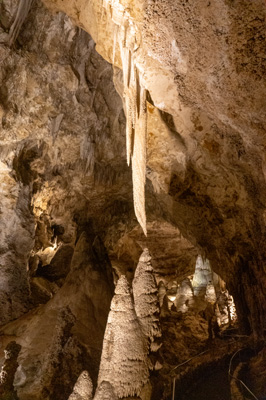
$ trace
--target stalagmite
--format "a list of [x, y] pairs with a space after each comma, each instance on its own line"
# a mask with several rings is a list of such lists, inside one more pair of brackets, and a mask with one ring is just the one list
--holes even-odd
[[118, 398], [114, 392], [114, 390], [112, 386], [109, 382], [103, 381], [97, 389], [94, 399], [95, 400], [118, 400]]
[[98, 379], [98, 392], [104, 381], [109, 383], [113, 387], [115, 395], [121, 398], [131, 396], [140, 395], [144, 387], [148, 383], [149, 377], [149, 373], [147, 353], [145, 338], [139, 324], [134, 307], [133, 300], [127, 280], [125, 276], [121, 276], [117, 284], [112, 302], [104, 337], [102, 354]]
[[185, 278], [187, 279], [183, 280], [180, 286], [177, 291], [176, 298], [174, 303], [176, 307], [177, 311], [184, 312], [188, 311], [188, 310], [193, 304], [193, 289], [189, 278]]
[[142, 254], [135, 272], [135, 276], [132, 283], [134, 300], [135, 308], [137, 316], [141, 325], [142, 330], [148, 341], [147, 343], [152, 342], [157, 338], [161, 336], [161, 333], [159, 323], [159, 317], [158, 290], [153, 273], [153, 269], [151, 263], [151, 257], [147, 248], [145, 249]]
[[216, 297], [215, 288], [212, 282], [209, 282], [206, 287], [206, 296], [205, 294], [206, 301], [214, 303], [216, 302]]
[[210, 264], [208, 259], [205, 260], [199, 255], [196, 262], [195, 271], [193, 278], [192, 284], [195, 296], [201, 295], [205, 295], [206, 291], [206, 287], [208, 283], [212, 283], [213, 281], [213, 274], [211, 269]]
[[87, 371], [85, 369], [80, 375], [73, 389], [73, 393], [69, 396], [68, 400], [92, 400], [93, 385], [90, 377]]
[[163, 300], [166, 293], [166, 289], [165, 285], [163, 281], [160, 281], [158, 287], [158, 294], [159, 304], [161, 308], [163, 304]]

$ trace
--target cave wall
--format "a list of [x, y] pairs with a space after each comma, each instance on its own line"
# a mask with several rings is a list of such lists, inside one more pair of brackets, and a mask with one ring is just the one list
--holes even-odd
[[[181, 282], [193, 272], [198, 253], [210, 260], [212, 268], [225, 280], [234, 298], [242, 331], [263, 338], [265, 326], [265, 142], [265, 5], [264, 1], [157, 1], [71, 1], [44, 0], [44, 4], [34, 1], [15, 39], [10, 42], [11, 27], [18, 9], [19, 1], [3, 0], [0, 5], [0, 156], [1, 181], [0, 202], [0, 322], [4, 347], [11, 339], [18, 338], [22, 348], [18, 358], [19, 368], [15, 385], [21, 399], [37, 399], [40, 391], [45, 398], [67, 398], [82, 370], [88, 370], [95, 388], [100, 359], [100, 352], [113, 286], [123, 273], [131, 283], [142, 250], [148, 247], [152, 255], [154, 271], [157, 280]], [[139, 130], [141, 145], [128, 157], [134, 172], [127, 165], [128, 116], [135, 117], [128, 110], [128, 99], [134, 100], [135, 91], [138, 114], [145, 113], [146, 130]], [[130, 57], [139, 85], [131, 92], [126, 89], [124, 55], [125, 50]], [[138, 148], [146, 163], [137, 165]], [[54, 327], [45, 338], [47, 321]], [[68, 373], [65, 383], [59, 372], [61, 368]], [[136, 182], [136, 165], [140, 170], [141, 182]], [[56, 390], [54, 378], [58, 373], [60, 384]], [[145, 94], [140, 107], [138, 90]], [[42, 368], [35, 381], [36, 368], [42, 364]], [[139, 193], [142, 199], [134, 211]], [[69, 361], [73, 355], [75, 361], [72, 369]], [[172, 323], [168, 331], [165, 336], [172, 334]], [[146, 177], [145, 196], [143, 170]], [[44, 348], [50, 349], [44, 357]]]
[[[86, 3], [69, 1], [63, 2], [46, 0], [45, 4], [53, 10], [63, 10], [74, 19], [76, 23], [91, 33], [97, 44], [97, 49], [105, 58], [119, 67], [123, 67], [123, 51], [118, 47], [134, 48], [134, 64], [139, 72], [139, 81], [149, 91], [151, 105], [147, 106], [148, 119], [147, 134], [147, 176], [158, 194], [156, 198], [185, 236], [202, 248], [212, 263], [213, 267], [229, 284], [236, 297], [239, 314], [245, 315], [242, 328], [262, 333], [264, 324], [259, 315], [265, 315], [264, 302], [260, 301], [265, 295], [264, 247], [265, 237], [265, 161], [264, 157], [265, 111], [264, 103], [265, 81], [265, 6], [264, 0], [248, 1], [167, 1], [162, 3], [155, 1], [105, 1], [101, 3], [92, 0]], [[159, 140], [164, 136], [166, 141]]]

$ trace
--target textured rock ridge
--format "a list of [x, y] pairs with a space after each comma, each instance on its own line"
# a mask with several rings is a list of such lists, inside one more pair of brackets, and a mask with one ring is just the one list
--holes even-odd
[[[136, 38], [137, 46], [134, 50], [134, 61], [140, 73], [142, 86], [149, 92], [149, 99], [147, 123], [148, 143], [147, 172], [157, 193], [157, 198], [161, 206], [179, 228], [185, 237], [201, 248], [212, 264], [215, 271], [227, 282], [235, 299], [243, 331], [249, 332], [253, 330], [257, 336], [264, 336], [266, 305], [259, 299], [265, 297], [265, 275], [262, 261], [265, 257], [265, 221], [266, 197], [264, 145], [265, 119], [265, 59], [261, 55], [265, 53], [265, 4], [264, 0], [225, 2], [221, 0], [209, 3], [171, 0], [160, 2], [139, 0], [136, 4], [128, 1], [101, 2], [90, 0], [83, 9], [83, 1], [73, 1], [45, 0], [50, 9], [66, 11], [80, 25], [91, 33], [97, 44], [98, 51], [108, 60], [123, 70], [123, 65], [118, 47], [120, 42], [114, 34], [117, 24], [126, 41], [127, 33]], [[255, 283], [257, 289], [250, 296], [246, 281]]]
[[161, 334], [159, 323], [158, 288], [153, 273], [153, 269], [151, 263], [151, 257], [147, 248], [146, 248], [141, 255], [137, 266], [132, 284], [135, 311], [141, 326], [141, 328], [149, 343], [151, 343], [162, 335]]
[[149, 369], [153, 367], [149, 359], [149, 352], [157, 350], [160, 346], [153, 343], [161, 336], [159, 322], [158, 291], [151, 264], [151, 257], [147, 248], [141, 254], [132, 284], [132, 293], [128, 282], [125, 276], [122, 274], [117, 283], [115, 290], [115, 295], [112, 301], [103, 343], [103, 349], [98, 380], [98, 390], [95, 397], [98, 399], [97, 394], [104, 382], [108, 382], [113, 388], [115, 394], [120, 398], [126, 398], [136, 396], [144, 400], [150, 399], [151, 395], [151, 388], [149, 382]]
[[78, 378], [78, 379], [73, 389], [73, 393], [69, 396], [68, 400], [92, 400], [93, 388], [93, 384], [89, 375], [87, 371], [83, 371]]
[[98, 387], [95, 395], [94, 400], [118, 400], [118, 398], [114, 391], [114, 389], [112, 385], [108, 382], [104, 381], [102, 381], [100, 385]]
[[98, 388], [105, 381], [109, 383], [113, 388], [115, 394], [120, 398], [124, 398], [135, 395], [140, 396], [143, 388], [148, 382], [149, 376], [149, 368], [147, 354], [147, 347], [145, 343], [145, 338], [140, 327], [139, 322], [134, 307], [133, 299], [129, 285], [126, 277], [122, 275], [118, 281], [115, 290], [115, 294], [111, 303], [111, 309], [108, 318], [104, 339], [98, 381]]

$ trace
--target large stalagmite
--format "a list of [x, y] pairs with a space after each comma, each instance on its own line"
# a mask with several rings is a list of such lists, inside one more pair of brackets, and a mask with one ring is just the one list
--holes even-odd
[[151, 257], [147, 248], [146, 248], [141, 255], [139, 261], [132, 284], [135, 310], [143, 332], [147, 339], [147, 341], [152, 343], [157, 338], [161, 336], [161, 333], [159, 323], [158, 289], [156, 283], [153, 273], [153, 269], [151, 263]]
[[131, 396], [141, 396], [141, 392], [148, 383], [149, 377], [149, 372], [147, 354], [147, 348], [145, 342], [145, 338], [140, 327], [134, 307], [133, 300], [126, 277], [122, 275], [117, 284], [115, 291], [115, 295], [111, 303], [111, 309], [108, 318], [104, 339], [98, 381], [98, 389], [106, 381], [112, 386], [116, 395], [120, 398]]

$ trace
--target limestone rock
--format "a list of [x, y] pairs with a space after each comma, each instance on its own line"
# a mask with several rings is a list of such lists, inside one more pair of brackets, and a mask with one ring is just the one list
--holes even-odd
[[4, 349], [5, 355], [5, 360], [4, 364], [1, 369], [0, 376], [0, 396], [3, 400], [7, 399], [18, 400], [17, 394], [14, 388], [13, 383], [15, 373], [19, 364], [17, 360], [19, 353], [22, 347], [14, 341], [11, 341], [7, 346], [5, 350]]
[[78, 378], [78, 379], [73, 389], [73, 393], [69, 396], [68, 400], [92, 400], [93, 386], [92, 382], [89, 375], [87, 371], [83, 371]]
[[191, 282], [188, 278], [181, 282], [180, 286], [177, 291], [176, 298], [174, 302], [174, 303], [176, 307], [177, 311], [186, 312], [187, 310], [193, 306], [194, 299], [194, 295], [192, 286]]
[[39, 267], [36, 272], [36, 276], [42, 276], [51, 281], [55, 281], [62, 278], [66, 277], [70, 270], [71, 261], [73, 253], [73, 247], [68, 245], [64, 245], [59, 247], [52, 259], [49, 265], [44, 265]]
[[[77, 243], [72, 260], [71, 270], [62, 286], [48, 303], [38, 308], [38, 311], [25, 316], [20, 322], [15, 321], [4, 328], [1, 332], [2, 337], [10, 337], [11, 334], [17, 336], [21, 349], [18, 361], [19, 366], [15, 376], [15, 386], [20, 400], [39, 400], [41, 395], [43, 399], [53, 399], [64, 400], [69, 397], [76, 382], [81, 372], [86, 369], [95, 385], [101, 355], [102, 341], [112, 295], [112, 287], [108, 281], [107, 265], [102, 262], [104, 255], [98, 257], [93, 248], [95, 236], [82, 233]], [[101, 261], [101, 268], [98, 267]]]
[[109, 382], [103, 381], [102, 381], [100, 385], [98, 387], [96, 391], [96, 393], [94, 397], [94, 400], [118, 400], [118, 398], [114, 391], [113, 387], [112, 386]]
[[137, 395], [140, 395], [143, 386], [148, 382], [149, 376], [149, 372], [147, 354], [147, 350], [145, 342], [145, 337], [140, 327], [134, 307], [133, 300], [126, 277], [122, 275], [118, 281], [113, 299], [111, 303], [111, 310], [109, 314], [104, 339], [98, 381], [98, 388], [105, 381], [109, 383], [113, 388], [115, 394], [120, 398]]
[[134, 301], [135, 310], [143, 332], [147, 339], [152, 343], [157, 338], [161, 336], [159, 321], [158, 289], [156, 283], [153, 273], [153, 269], [151, 263], [151, 257], [147, 248], [146, 248], [141, 255], [139, 261], [132, 284]]

